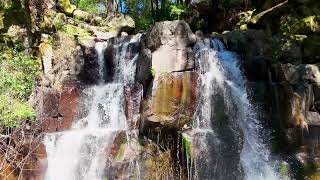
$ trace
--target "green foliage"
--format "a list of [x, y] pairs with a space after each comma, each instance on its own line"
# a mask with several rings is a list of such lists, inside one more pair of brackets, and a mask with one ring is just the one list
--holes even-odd
[[156, 74], [156, 71], [153, 67], [151, 70], [151, 74], [154, 78]]
[[282, 163], [280, 167], [280, 171], [281, 175], [285, 177], [289, 175], [289, 164], [284, 162], [285, 163]]
[[116, 161], [120, 161], [123, 160], [126, 147], [126, 143], [124, 143], [120, 145], [119, 151], [115, 158]]
[[80, 28], [80, 27], [67, 24], [68, 25], [65, 25], [61, 27], [61, 31], [65, 33], [70, 37], [73, 38], [74, 36], [78, 36], [80, 40], [81, 39], [85, 39], [87, 38], [91, 35], [86, 29]]
[[300, 18], [289, 16], [286, 17], [281, 19], [280, 27], [280, 31], [281, 31], [283, 35], [299, 35], [304, 34], [304, 35], [315, 32], [319, 32], [320, 30], [319, 24], [320, 18], [320, 16], [311, 16], [303, 18]]
[[39, 60], [30, 56], [26, 55], [22, 52], [5, 47], [0, 49], [4, 52], [0, 55], [0, 121], [0, 125], [3, 125], [13, 127], [18, 126], [20, 121], [25, 120], [32, 120], [36, 117], [32, 108], [27, 105], [27, 100], [31, 93], [35, 82], [35, 78], [39, 75], [40, 64]]
[[136, 24], [136, 28], [140, 30], [140, 29], [144, 30], [149, 28], [155, 21], [155, 20], [152, 14], [151, 7], [149, 0], [125, 0], [126, 8], [126, 14], [130, 15], [134, 20]]
[[62, 27], [67, 23], [65, 23], [67, 18], [65, 14], [61, 13], [58, 13], [55, 17], [53, 21], [54, 26], [58, 29], [62, 29]]
[[251, 21], [253, 14], [256, 10], [255, 9], [251, 11], [247, 11], [239, 13], [239, 22], [237, 24], [237, 28], [242, 30], [246, 30], [247, 28], [247, 24]]
[[24, 101], [20, 101], [16, 99], [1, 95], [0, 96], [0, 116], [1, 114], [0, 124], [9, 127], [15, 127], [19, 126], [19, 123], [24, 120], [35, 120], [35, 113], [33, 109]]
[[170, 14], [173, 19], [175, 19], [180, 20], [182, 16], [182, 15], [186, 13], [187, 7], [184, 5], [171, 5], [170, 8]]
[[230, 8], [239, 6], [245, 1], [243, 0], [224, 0], [223, 2], [223, 6], [227, 8]]
[[192, 160], [192, 148], [191, 141], [189, 136], [185, 134], [182, 134], [182, 143], [183, 147], [185, 150], [188, 157], [188, 158]]
[[0, 10], [10, 9], [9, 8], [11, 7], [12, 3], [12, 1], [10, 0], [1, 0], [0, 5]]
[[79, 8], [82, 10], [87, 11], [93, 13], [101, 13], [106, 10], [105, 9], [104, 4], [102, 4], [106, 1], [100, 0], [73, 0], [72, 3], [73, 3]]

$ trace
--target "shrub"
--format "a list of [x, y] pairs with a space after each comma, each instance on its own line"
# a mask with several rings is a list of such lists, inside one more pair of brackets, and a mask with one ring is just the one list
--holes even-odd
[[5, 47], [1, 49], [3, 53], [0, 56], [0, 125], [3, 125], [11, 127], [19, 126], [19, 122], [25, 120], [34, 120], [35, 114], [33, 110], [27, 103], [28, 98], [32, 91], [36, 78], [39, 74], [40, 67], [40, 63], [38, 59], [18, 51], [18, 50]]
[[182, 16], [186, 13], [187, 7], [184, 5], [171, 5], [170, 8], [170, 16], [174, 19], [181, 20]]

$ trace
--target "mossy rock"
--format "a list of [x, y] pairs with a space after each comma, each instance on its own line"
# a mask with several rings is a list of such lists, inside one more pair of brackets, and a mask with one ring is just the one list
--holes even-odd
[[71, 4], [69, 0], [58, 0], [58, 4], [60, 8], [60, 10], [67, 14], [68, 15], [72, 15], [74, 11], [75, 9], [76, 11], [76, 6]]
[[125, 15], [122, 15], [115, 17], [111, 19], [108, 19], [101, 23], [102, 26], [106, 26], [110, 27], [110, 31], [115, 32], [122, 31], [127, 32], [131, 33], [130, 32], [134, 30], [135, 26], [135, 22], [134, 21], [130, 16]]
[[10, 3], [10, 6], [6, 7], [5, 11], [1, 11], [4, 13], [2, 21], [4, 25], [4, 29], [7, 30], [11, 25], [15, 25], [28, 26], [26, 25], [30, 23], [30, 21], [28, 18], [29, 15], [27, 11], [22, 6], [20, 1], [16, 0], [15, 0]]
[[115, 161], [120, 161], [124, 160], [124, 156], [127, 144], [128, 143], [122, 143], [120, 146], [120, 147], [116, 156], [115, 157]]
[[45, 32], [48, 33], [53, 30], [54, 24], [54, 19], [56, 15], [56, 11], [55, 11], [51, 9], [47, 9], [49, 10], [45, 10], [42, 20], [40, 23], [40, 27], [39, 28]]
[[89, 33], [86, 29], [78, 27], [79, 26], [69, 25], [71, 24], [67, 24], [63, 26], [62, 25], [61, 31], [68, 35], [69, 37], [74, 38], [76, 36], [81, 40], [85, 40], [89, 38], [90, 38], [91, 34], [92, 33]]
[[79, 10], [78, 9], [74, 11], [73, 14], [74, 18], [78, 20], [88, 22], [90, 23], [93, 18], [93, 15], [85, 11]]
[[65, 14], [63, 13], [57, 13], [53, 21], [53, 23], [56, 29], [61, 29], [63, 26], [64, 25], [66, 24], [67, 18]]

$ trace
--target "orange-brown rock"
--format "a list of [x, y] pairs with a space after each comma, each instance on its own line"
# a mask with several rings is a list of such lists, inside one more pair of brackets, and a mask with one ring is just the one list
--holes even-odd
[[177, 73], [172, 73], [162, 74], [155, 78], [153, 85], [152, 96], [148, 104], [148, 108], [145, 113], [145, 115], [149, 121], [161, 123], [163, 125], [167, 125], [176, 127], [181, 128], [186, 125], [190, 125], [196, 108], [198, 97], [198, 74], [195, 72], [181, 72]]
[[7, 180], [15, 180], [17, 179], [16, 175], [16, 171], [15, 173], [14, 169], [11, 164], [8, 163], [2, 154], [1, 153], [0, 160], [1, 164], [0, 175], [0, 179]]
[[70, 128], [73, 122], [77, 118], [78, 112], [78, 105], [80, 101], [81, 88], [77, 85], [69, 84], [71, 85], [63, 87], [61, 91], [57, 90], [40, 87], [36, 90], [35, 97], [36, 101], [34, 105], [37, 111], [38, 120], [34, 127], [39, 128], [43, 132], [53, 132], [66, 130]]

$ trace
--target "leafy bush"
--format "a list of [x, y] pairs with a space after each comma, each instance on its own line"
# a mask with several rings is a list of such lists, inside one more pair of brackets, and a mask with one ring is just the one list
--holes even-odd
[[76, 6], [82, 10], [87, 11], [93, 13], [100, 13], [104, 12], [106, 8], [105, 7], [104, 1], [102, 0], [72, 0], [71, 2], [76, 5]]
[[27, 104], [27, 102], [16, 100], [18, 99], [11, 98], [6, 96], [0, 95], [0, 112], [1, 117], [0, 124], [9, 127], [15, 127], [19, 126], [19, 123], [24, 120], [34, 120], [35, 118], [35, 113], [33, 109]]
[[3, 125], [13, 127], [18, 126], [20, 121], [25, 120], [32, 120], [35, 118], [35, 114], [32, 108], [27, 104], [27, 100], [31, 93], [35, 82], [35, 78], [39, 75], [40, 64], [39, 60], [33, 57], [26, 55], [22, 52], [8, 48], [2, 48], [3, 53], [0, 56], [0, 125]]
[[170, 14], [173, 19], [181, 20], [181, 17], [184, 16], [182, 15], [186, 13], [187, 7], [184, 5], [171, 5], [170, 8]]
[[124, 12], [129, 15], [133, 18], [136, 24], [136, 29], [142, 29], [144, 30], [149, 28], [155, 21], [155, 20], [152, 14], [151, 7], [150, 3], [146, 3], [146, 1], [144, 0], [126, 0], [124, 1], [125, 5]]

